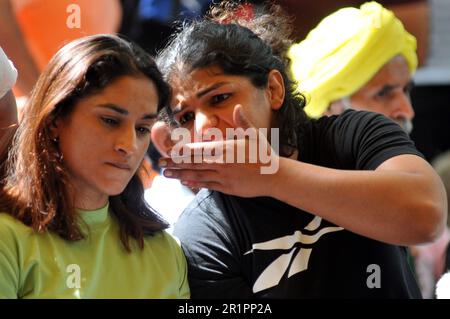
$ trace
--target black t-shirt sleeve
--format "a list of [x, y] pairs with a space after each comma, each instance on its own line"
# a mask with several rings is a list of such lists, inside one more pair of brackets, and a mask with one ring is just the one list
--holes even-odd
[[423, 156], [415, 147], [413, 142], [402, 128], [396, 123], [382, 115], [372, 112], [348, 110], [339, 116], [325, 117], [318, 120], [313, 126], [313, 129], [321, 134], [312, 134], [312, 140], [310, 141], [314, 146], [316, 157], [320, 157], [319, 165], [329, 166], [340, 169], [373, 170], [385, 161], [396, 156], [406, 154], [411, 154], [419, 156], [423, 158]]
[[188, 262], [188, 276], [192, 298], [249, 298], [253, 296], [250, 285], [245, 279], [241, 269], [240, 252], [229, 223], [223, 212], [225, 211], [218, 198], [213, 198], [218, 193], [202, 190], [182, 214], [174, 227], [174, 235], [179, 238]]

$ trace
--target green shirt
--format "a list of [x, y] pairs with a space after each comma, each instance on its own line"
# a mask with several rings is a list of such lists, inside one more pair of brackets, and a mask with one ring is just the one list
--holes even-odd
[[38, 234], [15, 218], [5, 213], [0, 213], [0, 298], [189, 298], [189, 289], [187, 279], [187, 263], [178, 242], [166, 232], [162, 231], [153, 236], [145, 237], [143, 250], [139, 249], [133, 240], [129, 240], [133, 248], [130, 254], [125, 250], [119, 238], [119, 226], [115, 218], [110, 215], [108, 205], [96, 211], [79, 211], [81, 217], [89, 227], [86, 238], [80, 241], [70, 242], [51, 232]]

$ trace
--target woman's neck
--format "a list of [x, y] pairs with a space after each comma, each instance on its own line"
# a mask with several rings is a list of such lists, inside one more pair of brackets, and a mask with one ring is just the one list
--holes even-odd
[[78, 193], [75, 197], [74, 206], [79, 209], [90, 211], [99, 209], [103, 207], [107, 204], [109, 198], [110, 197], [105, 194], [85, 194], [87, 193], [81, 194], [79, 191]]

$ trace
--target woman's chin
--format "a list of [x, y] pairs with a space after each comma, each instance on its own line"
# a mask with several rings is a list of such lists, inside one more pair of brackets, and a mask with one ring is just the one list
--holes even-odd
[[125, 189], [127, 185], [128, 184], [122, 184], [122, 183], [118, 185], [109, 185], [104, 189], [104, 193], [108, 195], [109, 196], [116, 196], [121, 194]]

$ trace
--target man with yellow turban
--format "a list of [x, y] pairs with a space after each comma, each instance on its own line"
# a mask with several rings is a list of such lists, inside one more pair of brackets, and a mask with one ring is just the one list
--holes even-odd
[[[308, 100], [305, 110], [310, 117], [317, 118], [323, 115], [339, 114], [347, 109], [366, 110], [383, 114], [397, 122], [409, 133], [412, 129], [411, 119], [415, 116], [408, 94], [411, 86], [411, 78], [417, 67], [416, 40], [405, 28], [393, 13], [375, 2], [369, 2], [362, 5], [360, 9], [349, 7], [341, 9], [323, 19], [308, 35], [305, 40], [292, 46], [287, 54], [291, 60], [291, 73], [298, 85], [298, 91], [304, 93]], [[448, 228], [433, 244], [411, 247], [417, 276], [424, 298], [432, 298], [434, 281], [443, 271], [443, 252], [450, 238], [450, 233]]]
[[304, 110], [310, 117], [317, 118], [323, 115], [338, 114], [349, 108], [360, 110], [366, 110], [381, 113], [397, 122], [409, 133], [412, 129], [411, 119], [415, 116], [408, 94], [411, 87], [411, 78], [417, 67], [416, 39], [404, 29], [403, 25], [392, 12], [375, 2], [369, 2], [362, 5], [359, 9], [351, 7], [341, 9], [323, 19], [308, 35], [305, 40], [292, 46], [287, 54], [291, 60], [291, 72], [294, 79], [298, 84], [298, 91], [306, 95], [308, 102]]

